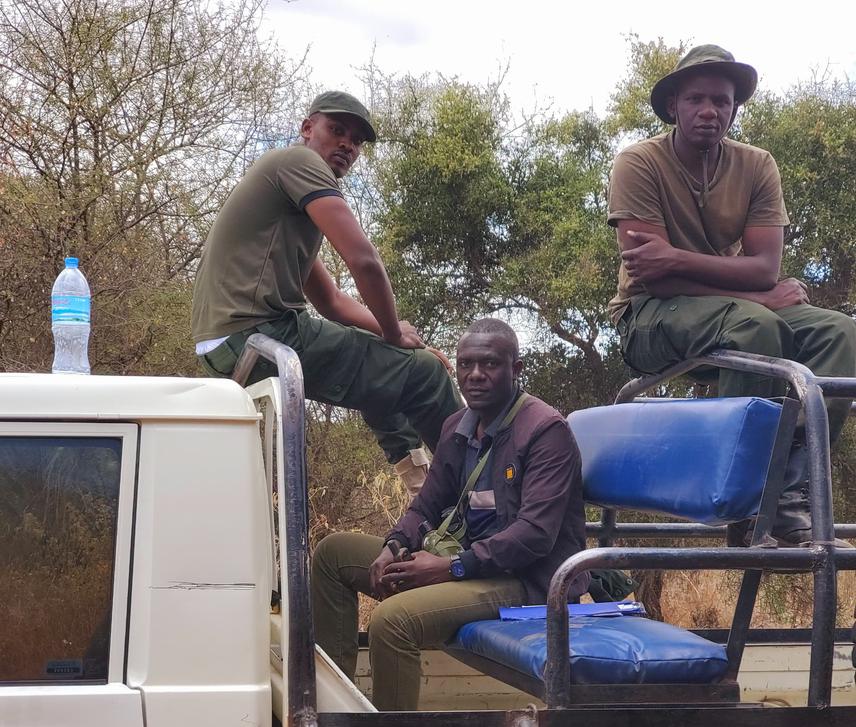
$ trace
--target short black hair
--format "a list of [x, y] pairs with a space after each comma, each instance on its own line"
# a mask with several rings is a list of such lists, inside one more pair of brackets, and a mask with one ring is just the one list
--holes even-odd
[[499, 336], [505, 340], [511, 351], [513, 360], [519, 359], [519, 344], [517, 336], [514, 330], [506, 323], [500, 319], [487, 317], [475, 321], [468, 326], [463, 335], [474, 334], [489, 334]]

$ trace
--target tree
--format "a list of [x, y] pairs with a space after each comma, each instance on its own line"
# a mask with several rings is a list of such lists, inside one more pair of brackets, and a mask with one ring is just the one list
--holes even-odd
[[814, 304], [844, 311], [852, 315], [856, 310], [854, 267], [856, 263], [856, 223], [851, 212], [852, 201], [856, 194], [856, 84], [819, 77], [808, 83], [798, 85], [781, 97], [762, 90], [748, 105], [743, 114], [738, 138], [769, 150], [779, 165], [786, 204], [791, 222], [786, 232], [783, 266], [785, 274], [805, 279], [811, 287], [811, 299]]
[[494, 292], [500, 302], [495, 306], [534, 315], [545, 330], [564, 343], [568, 362], [581, 356], [587, 381], [578, 399], [607, 404], [614, 395], [618, 382], [608, 373], [616, 373], [616, 367], [605, 363], [605, 356], [617, 356], [606, 306], [615, 291], [616, 252], [613, 232], [606, 224], [606, 183], [614, 145], [602, 122], [593, 113], [575, 113], [531, 127], [512, 164], [515, 192], [508, 253], [503, 260], [503, 269]]
[[[603, 355], [616, 355], [605, 307], [614, 290], [615, 238], [605, 223], [605, 190], [613, 143], [602, 122], [592, 114], [571, 114], [562, 119], [511, 119], [498, 83], [479, 88], [451, 81], [404, 78], [392, 83], [376, 71], [368, 77], [373, 97], [386, 112], [379, 114], [382, 137], [391, 141], [367, 160], [379, 192], [373, 214], [375, 237], [383, 251], [403, 313], [436, 341], [451, 346], [464, 326], [478, 316], [499, 312], [535, 321], [536, 337], [550, 343], [561, 338], [570, 357], [580, 353], [587, 367], [588, 381], [596, 381], [598, 404], [614, 396], [614, 366], [604, 364]], [[585, 400], [590, 401], [591, 387], [587, 383]]]
[[387, 263], [402, 315], [412, 321], [436, 343], [449, 346], [476, 311], [484, 310], [505, 249], [511, 189], [501, 162], [503, 99], [492, 85], [482, 89], [458, 83], [406, 78], [386, 86], [394, 94], [386, 99], [387, 114], [381, 116], [381, 132], [388, 143], [370, 159], [377, 182], [378, 200], [374, 222], [375, 238]]
[[46, 369], [52, 347], [46, 333], [49, 289], [65, 255], [77, 254], [93, 288], [93, 368], [115, 372], [194, 371], [188, 324], [191, 279], [210, 221], [236, 178], [273, 132], [293, 120], [288, 113], [300, 101], [304, 80], [301, 62], [291, 62], [269, 42], [258, 39], [263, 0], [241, 0], [228, 5], [188, 0], [2, 0], [0, 10], [0, 175], [4, 188], [0, 211], [0, 237], [5, 243], [0, 273], [3, 283], [0, 293], [0, 367]]
[[655, 115], [650, 105], [650, 92], [657, 81], [672, 71], [680, 59], [688, 49], [688, 42], [682, 41], [675, 47], [667, 45], [661, 36], [655, 41], [641, 42], [637, 34], [630, 34], [626, 37], [630, 46], [628, 72], [618, 83], [615, 91], [612, 95], [607, 124], [611, 134], [626, 136], [634, 140], [651, 137], [666, 130], [668, 126]]

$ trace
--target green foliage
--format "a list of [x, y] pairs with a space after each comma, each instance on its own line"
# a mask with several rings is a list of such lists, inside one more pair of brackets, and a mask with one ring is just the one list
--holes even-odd
[[612, 154], [612, 142], [602, 122], [588, 112], [553, 120], [533, 129], [525, 149], [519, 151], [515, 162], [516, 190], [510, 233], [509, 255], [504, 259], [504, 271], [495, 289], [508, 308], [533, 312], [551, 333], [580, 350], [599, 380], [605, 374], [599, 345], [604, 333], [609, 337], [606, 304], [614, 292], [613, 274], [616, 257], [614, 235], [605, 223], [606, 207], [605, 185]]
[[630, 34], [627, 39], [630, 46], [628, 74], [618, 82], [615, 92], [611, 96], [608, 125], [610, 132], [616, 135], [625, 135], [635, 140], [652, 136], [670, 128], [655, 115], [650, 106], [650, 92], [656, 82], [673, 70], [679, 60], [686, 52], [689, 44], [683, 40], [677, 47], [668, 46], [661, 37], [655, 41], [641, 42], [637, 34]]
[[173, 301], [185, 295], [210, 222], [237, 177], [271, 127], [287, 124], [281, 113], [302, 90], [302, 69], [258, 36], [263, 0], [242, 0], [224, 5], [196, 0], [72, 0], [2, 0], [0, 8], [0, 238], [5, 253], [0, 258], [0, 368], [45, 370], [53, 347], [47, 335], [50, 286], [67, 254], [77, 255], [93, 289], [93, 340], [91, 356], [94, 371], [194, 371], [186, 355], [167, 363], [147, 355], [155, 340], [172, 335], [165, 319], [176, 320]]
[[430, 334], [467, 323], [473, 311], [484, 307], [501, 262], [511, 199], [511, 189], [501, 164], [500, 117], [497, 113], [492, 92], [452, 82], [441, 89], [413, 86], [401, 95], [388, 131], [391, 142], [380, 165], [379, 188], [382, 204], [376, 239], [387, 261], [402, 314]]
[[852, 83], [826, 82], [822, 80], [792, 90], [787, 96], [779, 97], [762, 92], [745, 108], [740, 129], [740, 138], [770, 151], [776, 160], [782, 176], [786, 204], [791, 221], [787, 234], [783, 270], [786, 274], [805, 279], [811, 286], [812, 303], [854, 313], [854, 266], [856, 262], [856, 224], [851, 209], [856, 192], [856, 87]]
[[610, 399], [631, 376], [617, 349], [617, 344], [613, 344], [603, 357], [603, 378], [593, 381], [589, 362], [580, 352], [571, 350], [567, 345], [556, 344], [547, 349], [532, 348], [523, 354], [524, 365], [522, 381], [526, 390], [548, 402], [560, 412], [566, 415], [576, 410], [609, 403]]

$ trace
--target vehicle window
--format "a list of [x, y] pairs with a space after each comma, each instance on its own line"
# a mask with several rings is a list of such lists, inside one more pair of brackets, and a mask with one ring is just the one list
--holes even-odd
[[38, 437], [0, 436], [0, 681], [107, 680], [116, 525], [118, 508], [122, 438], [102, 437]]

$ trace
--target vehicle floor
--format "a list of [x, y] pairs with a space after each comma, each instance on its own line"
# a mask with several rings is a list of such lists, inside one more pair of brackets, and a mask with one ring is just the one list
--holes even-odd
[[[441, 651], [423, 651], [422, 669], [423, 677], [419, 709], [424, 711], [447, 710], [524, 709], [529, 703], [543, 708], [543, 703], [533, 697], [499, 681], [474, 670]], [[747, 646], [738, 680], [741, 686], [741, 697], [744, 702], [758, 702], [774, 706], [806, 706], [809, 663], [809, 647], [804, 644], [751, 644]], [[836, 648], [834, 664], [832, 706], [856, 706], [856, 688], [851, 657], [852, 644], [839, 644]], [[361, 648], [355, 681], [358, 688], [371, 700], [371, 676], [367, 649]]]

